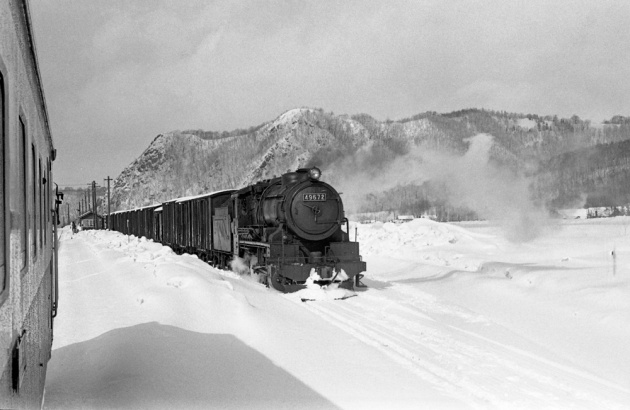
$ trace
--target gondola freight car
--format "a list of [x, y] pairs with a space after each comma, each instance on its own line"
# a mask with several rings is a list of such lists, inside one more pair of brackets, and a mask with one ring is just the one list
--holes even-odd
[[203, 260], [218, 266], [225, 267], [231, 258], [232, 254], [231, 244], [225, 245], [224, 234], [229, 235], [230, 231], [229, 221], [222, 214], [217, 214], [217, 209], [229, 206], [232, 190], [224, 190], [191, 197], [181, 198], [163, 203], [161, 212], [162, 226], [162, 243], [171, 247], [176, 253], [185, 253], [196, 254]]

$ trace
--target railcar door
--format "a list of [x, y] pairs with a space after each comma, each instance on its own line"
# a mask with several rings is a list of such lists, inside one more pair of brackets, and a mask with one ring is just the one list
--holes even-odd
[[228, 207], [215, 208], [215, 214], [212, 218], [213, 222], [213, 249], [221, 251], [230, 252], [232, 251], [231, 246], [232, 239], [231, 237], [230, 220], [228, 211]]
[[154, 212], [154, 220], [153, 225], [154, 231], [153, 235], [155, 243], [156, 242], [162, 242], [162, 234], [161, 236], [162, 228], [162, 207], [158, 207]]

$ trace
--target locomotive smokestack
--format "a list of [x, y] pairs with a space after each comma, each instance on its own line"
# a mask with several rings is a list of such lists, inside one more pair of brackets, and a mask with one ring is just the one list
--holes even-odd
[[282, 184], [283, 186], [287, 186], [299, 182], [300, 176], [297, 172], [290, 172], [292, 173], [287, 173], [283, 175], [282, 176]]

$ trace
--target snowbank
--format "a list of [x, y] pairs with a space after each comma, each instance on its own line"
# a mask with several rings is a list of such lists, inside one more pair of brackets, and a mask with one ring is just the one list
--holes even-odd
[[404, 284], [464, 306], [487, 317], [596, 374], [626, 388], [630, 387], [630, 367], [619, 365], [630, 361], [630, 325], [630, 217], [620, 217], [596, 220], [568, 220], [528, 244], [513, 244], [503, 238], [498, 227], [482, 222], [455, 225], [423, 220], [414, 224], [388, 224], [358, 225], [361, 250], [367, 261], [369, 269], [367, 277], [386, 283]]
[[178, 256], [161, 244], [108, 231], [62, 232], [60, 252], [60, 304], [46, 388], [46, 408], [310, 408], [378, 409], [387, 408], [475, 408], [480, 409], [585, 408], [627, 409], [630, 402], [630, 347], [630, 263], [629, 218], [592, 221], [572, 220], [527, 244], [512, 244], [500, 236], [501, 228], [484, 223], [453, 225], [420, 219], [406, 224], [357, 225], [357, 233], [368, 268], [364, 282], [369, 286], [336, 301], [333, 295], [341, 289], [309, 289], [286, 296], [234, 272], [218, 270], [189, 255]]
[[438, 266], [450, 266], [465, 270], [477, 271], [481, 262], [473, 257], [462, 259], [463, 255], [461, 251], [465, 251], [469, 253], [483, 251], [488, 248], [493, 248], [492, 237], [485, 234], [474, 233], [464, 228], [450, 224], [436, 222], [430, 219], [418, 218], [406, 223], [396, 224], [390, 222], [384, 223], [378, 222], [371, 224], [357, 224], [351, 226], [351, 233], [357, 228], [362, 256], [375, 256], [394, 257], [401, 260], [411, 260]]
[[417, 403], [432, 402], [439, 406], [457, 406], [461, 399], [447, 396], [430, 383], [417, 378], [409, 370], [399, 369], [390, 374], [390, 359], [381, 352], [357, 342], [356, 338], [314, 314], [294, 295], [283, 295], [235, 273], [212, 268], [194, 256], [174, 254], [170, 249], [146, 240], [105, 231], [87, 231], [74, 235], [65, 229], [61, 236], [60, 259], [60, 309], [55, 324], [55, 340], [47, 379], [45, 408], [73, 409], [96, 408], [332, 408], [382, 408], [397, 402], [400, 408], [414, 408]]

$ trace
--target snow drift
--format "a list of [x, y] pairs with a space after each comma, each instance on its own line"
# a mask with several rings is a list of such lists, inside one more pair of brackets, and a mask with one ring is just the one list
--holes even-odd
[[302, 302], [300, 295], [282, 295], [231, 271], [216, 270], [191, 255], [178, 256], [158, 243], [106, 231], [62, 232], [60, 254], [60, 311], [55, 323], [55, 338], [46, 387], [45, 408], [342, 408], [346, 409], [415, 408], [593, 408], [624, 409], [630, 401], [630, 349], [626, 346], [630, 336], [630, 248], [627, 237], [629, 218], [592, 221], [564, 221], [562, 229], [550, 231], [525, 245], [504, 240], [498, 227], [484, 222], [455, 225], [419, 220], [404, 224], [358, 225], [357, 232], [368, 267], [365, 282], [370, 286], [349, 299]]

